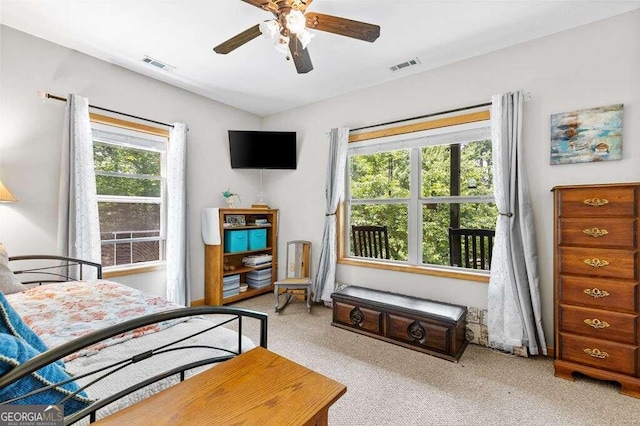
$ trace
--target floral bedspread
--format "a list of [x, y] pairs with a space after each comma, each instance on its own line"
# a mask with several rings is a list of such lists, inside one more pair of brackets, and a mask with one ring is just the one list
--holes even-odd
[[[84, 335], [130, 319], [154, 313], [183, 307], [158, 297], [151, 295], [121, 284], [104, 280], [92, 280], [40, 286], [6, 296], [11, 304], [27, 323], [42, 339], [49, 349]], [[114, 337], [70, 355], [63, 360], [68, 361], [83, 356], [89, 356], [108, 346], [168, 328], [187, 319], [167, 321], [140, 328]]]

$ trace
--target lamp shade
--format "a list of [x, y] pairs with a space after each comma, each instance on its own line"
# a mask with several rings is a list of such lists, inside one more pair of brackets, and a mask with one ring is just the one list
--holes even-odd
[[291, 10], [286, 16], [285, 21], [286, 19], [286, 26], [292, 34], [296, 34], [304, 30], [306, 25], [306, 19], [304, 15], [301, 11], [297, 10]]
[[6, 188], [4, 184], [0, 180], [0, 202], [14, 202], [18, 201], [16, 197]]

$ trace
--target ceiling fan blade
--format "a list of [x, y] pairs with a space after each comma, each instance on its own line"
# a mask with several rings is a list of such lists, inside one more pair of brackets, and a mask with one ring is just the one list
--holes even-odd
[[307, 28], [328, 32], [357, 39], [370, 42], [374, 42], [380, 35], [380, 27], [377, 25], [356, 21], [334, 16], [311, 12], [305, 13]]
[[259, 25], [256, 25], [231, 38], [217, 46], [213, 49], [216, 53], [221, 54], [226, 54], [234, 50], [257, 37], [262, 34], [259, 29]]
[[289, 45], [290, 51], [298, 73], [303, 74], [310, 72], [313, 68], [313, 67], [308, 50], [303, 48], [301, 43], [298, 39], [296, 35], [292, 34], [291, 33]]

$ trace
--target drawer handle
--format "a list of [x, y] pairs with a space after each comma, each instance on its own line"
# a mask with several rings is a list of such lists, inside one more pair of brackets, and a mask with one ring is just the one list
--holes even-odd
[[609, 322], [598, 320], [600, 319], [595, 318], [593, 319], [586, 319], [585, 318], [584, 323], [596, 329], [603, 329], [610, 326]]
[[414, 340], [412, 341], [417, 341], [423, 344], [426, 337], [426, 332], [425, 330], [418, 321], [414, 321], [408, 328], [407, 332], [408, 336], [412, 338]]
[[592, 258], [594, 259], [585, 259], [583, 262], [586, 264], [595, 268], [604, 267], [610, 264], [608, 263], [610, 262], [596, 258]]
[[600, 349], [595, 348], [593, 349], [585, 348], [584, 351], [587, 354], [592, 357], [600, 359], [604, 359], [610, 356], [607, 352], [603, 351], [598, 350]]
[[357, 326], [361, 325], [364, 320], [364, 316], [360, 309], [356, 306], [350, 313], [350, 320], [353, 325], [357, 325]]
[[598, 207], [603, 206], [609, 203], [609, 200], [605, 199], [596, 198], [592, 198], [590, 199], [586, 199], [582, 202], [586, 205], [588, 205], [594, 207]]
[[601, 298], [609, 296], [610, 294], [609, 292], [601, 290], [597, 288], [590, 289], [588, 288], [583, 290], [584, 293], [594, 298]]
[[592, 237], [596, 238], [604, 236], [608, 234], [608, 231], [605, 229], [600, 229], [596, 227], [592, 228], [589, 228], [585, 229], [581, 232]]

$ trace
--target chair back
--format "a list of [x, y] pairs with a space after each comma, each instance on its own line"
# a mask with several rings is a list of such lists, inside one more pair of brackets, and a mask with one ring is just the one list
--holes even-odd
[[485, 229], [449, 228], [449, 237], [450, 265], [467, 268], [488, 270], [490, 269], [495, 230]]
[[286, 274], [286, 278], [293, 278], [297, 279], [302, 278], [311, 278], [311, 242], [299, 240], [295, 240], [287, 242], [286, 263], [287, 267]]
[[390, 259], [388, 243], [388, 237], [387, 226], [363, 226], [351, 225], [353, 250], [355, 256], [362, 257], [386, 259]]

